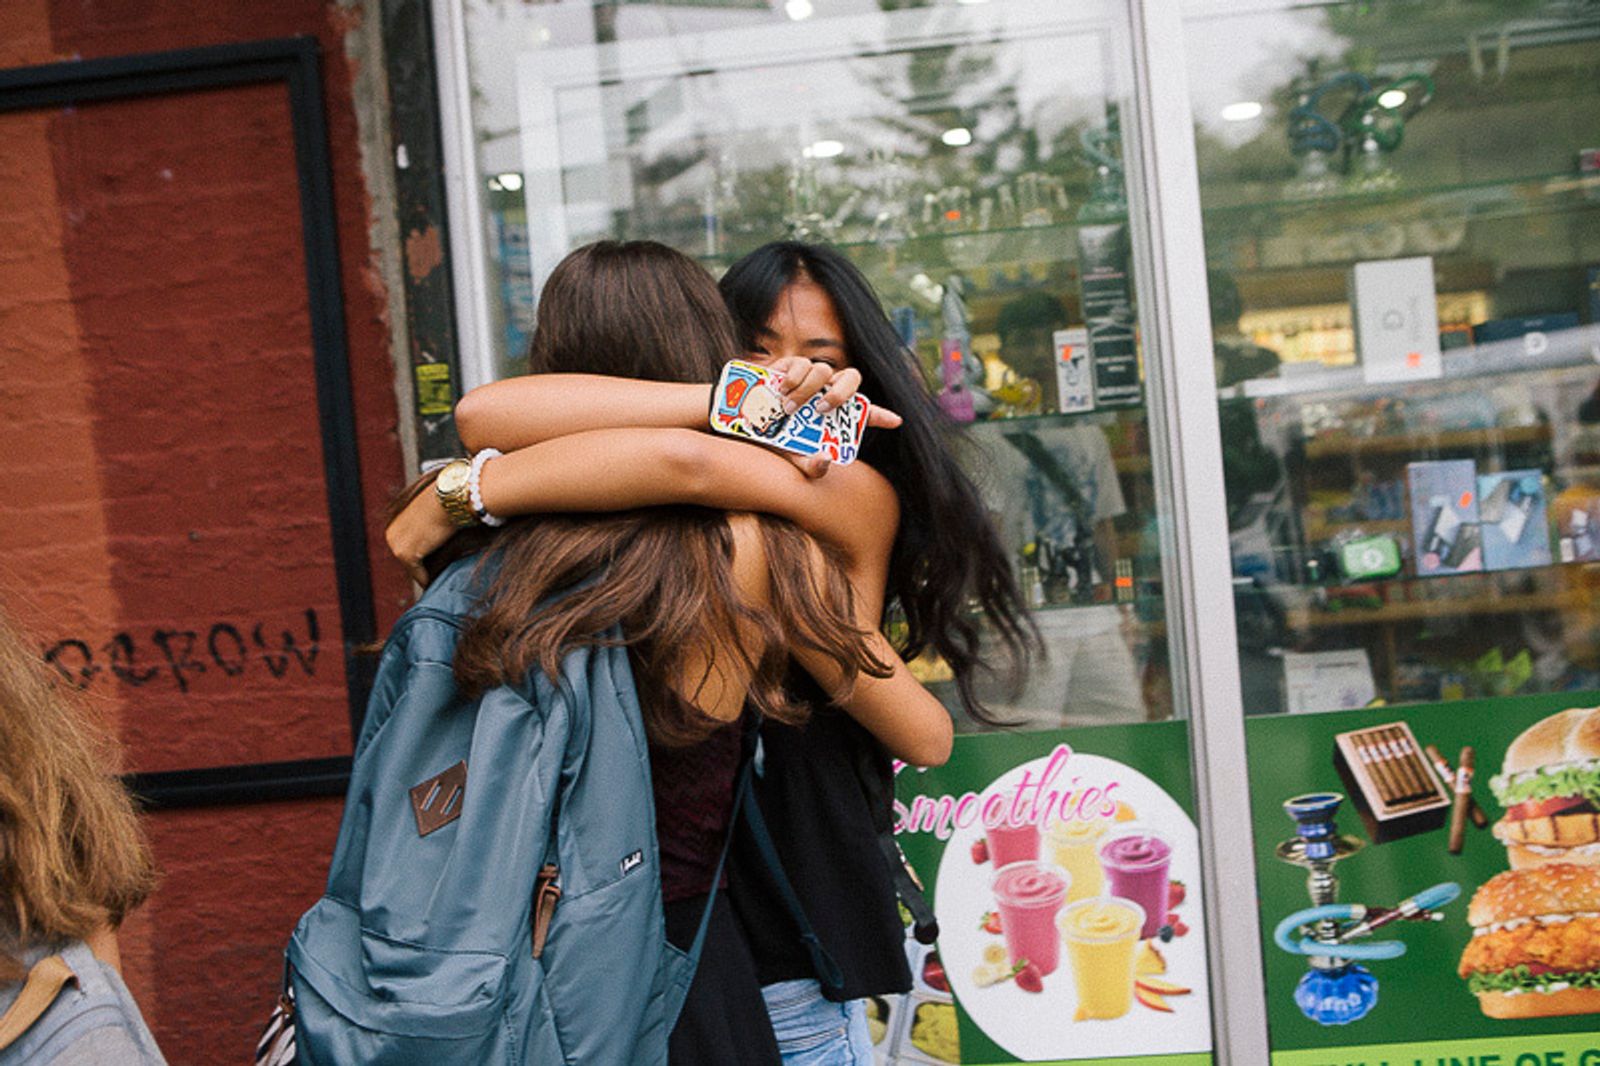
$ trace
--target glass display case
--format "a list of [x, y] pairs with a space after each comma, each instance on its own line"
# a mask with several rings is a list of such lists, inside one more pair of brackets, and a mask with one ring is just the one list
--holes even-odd
[[1242, 669], [1248, 714], [1600, 688], [1596, 633], [1600, 430], [1600, 327], [1595, 327], [1600, 259], [1600, 54], [1593, 4], [1440, 4], [1316, 5], [1191, 22], [1190, 56]]
[[[1573, 741], [1600, 689], [1600, 561], [1595, 536], [1600, 470], [1600, 7], [1587, 3], [1421, 0], [1417, 2], [1211, 5], [1185, 22], [1221, 438], [1259, 901], [1267, 1020], [1273, 1063], [1567, 1061], [1593, 1055], [1593, 1004], [1582, 994], [1591, 960], [1544, 950], [1548, 942], [1593, 936], [1571, 888], [1600, 876], [1583, 826], [1600, 810], [1574, 786], [1533, 787], [1594, 766]], [[1557, 886], [1534, 907], [1500, 905]]]
[[[715, 274], [762, 243], [784, 237], [829, 243], [864, 271], [963, 441], [971, 472], [985, 492], [1049, 650], [1016, 686], [997, 681], [983, 694], [1003, 716], [1039, 728], [1166, 719], [1174, 714], [1163, 629], [1155, 497], [1135, 327], [1135, 298], [1110, 9], [1017, 4], [953, 5], [797, 19], [773, 12], [731, 15], [699, 34], [674, 36], [682, 53], [665, 59], [652, 35], [660, 25], [621, 10], [608, 27], [615, 40], [523, 52], [515, 64], [521, 152], [514, 172], [494, 180], [496, 246], [531, 264], [520, 281], [531, 291], [568, 249], [602, 237], [658, 239], [694, 256]], [[526, 331], [532, 301], [505, 301], [507, 360]], [[941, 692], [949, 671], [931, 659], [915, 666]]]

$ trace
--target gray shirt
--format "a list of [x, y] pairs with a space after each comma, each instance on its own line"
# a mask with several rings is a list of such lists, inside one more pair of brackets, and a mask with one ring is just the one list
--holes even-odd
[[[77, 977], [67, 984], [42, 1016], [9, 1047], [0, 1052], [0, 1066], [166, 1066], [166, 1062], [144, 1022], [136, 1004], [119, 974], [101, 961], [80, 941], [63, 947], [32, 949], [20, 961], [29, 966], [51, 954], [60, 954]], [[22, 982], [0, 984], [0, 1017], [12, 1006], [22, 988]]]

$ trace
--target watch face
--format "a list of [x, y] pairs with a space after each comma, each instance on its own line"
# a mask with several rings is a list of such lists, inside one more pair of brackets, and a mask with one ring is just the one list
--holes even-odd
[[463, 463], [451, 463], [444, 468], [439, 475], [436, 484], [437, 491], [441, 493], [448, 493], [456, 491], [464, 487], [468, 481], [469, 467]]

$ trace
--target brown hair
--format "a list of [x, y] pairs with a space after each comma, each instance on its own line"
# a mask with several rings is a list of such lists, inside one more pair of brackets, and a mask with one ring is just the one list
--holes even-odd
[[[529, 517], [510, 522], [494, 538], [488, 557], [498, 564], [480, 611], [468, 622], [454, 660], [457, 680], [470, 693], [498, 683], [518, 684], [535, 666], [554, 678], [565, 652], [586, 644], [615, 643], [630, 648], [647, 731], [658, 744], [683, 745], [703, 738], [720, 724], [692, 704], [695, 694], [674, 688], [693, 663], [704, 663], [703, 683], [719, 650], [737, 656], [750, 679], [748, 699], [763, 714], [788, 723], [803, 720], [807, 709], [782, 689], [791, 647], [817, 649], [840, 664], [847, 687], [860, 672], [886, 677], [888, 669], [870, 650], [868, 633], [854, 625], [852, 595], [838, 558], [786, 521], [755, 517], [766, 558], [772, 562], [769, 603], [763, 608], [744, 602], [732, 578], [733, 535], [723, 512], [691, 507], [660, 507], [608, 515]], [[662, 244], [642, 241], [593, 243], [570, 254], [554, 269], [542, 293], [529, 358], [530, 373], [581, 372], [676, 382], [710, 383], [738, 350], [734, 324], [711, 277], [693, 261]]]
[[0, 981], [19, 979], [24, 972], [18, 954], [32, 944], [84, 938], [104, 926], [115, 926], [154, 889], [154, 862], [129, 797], [110, 769], [115, 765], [113, 741], [74, 698], [70, 698], [10, 620], [0, 613]]

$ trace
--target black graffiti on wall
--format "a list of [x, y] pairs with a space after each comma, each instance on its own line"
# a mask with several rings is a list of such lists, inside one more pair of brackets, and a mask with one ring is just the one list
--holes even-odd
[[276, 627], [260, 621], [242, 626], [217, 621], [206, 629], [158, 628], [145, 633], [119, 632], [99, 645], [80, 638], [63, 639], [45, 650], [44, 658], [69, 684], [86, 689], [102, 677], [138, 688], [153, 684], [175, 684], [179, 692], [187, 692], [196, 676], [211, 673], [231, 679], [264, 669], [272, 678], [283, 678], [296, 669], [306, 677], [315, 676], [320, 644], [320, 627], [316, 609], [304, 610], [304, 630]]

